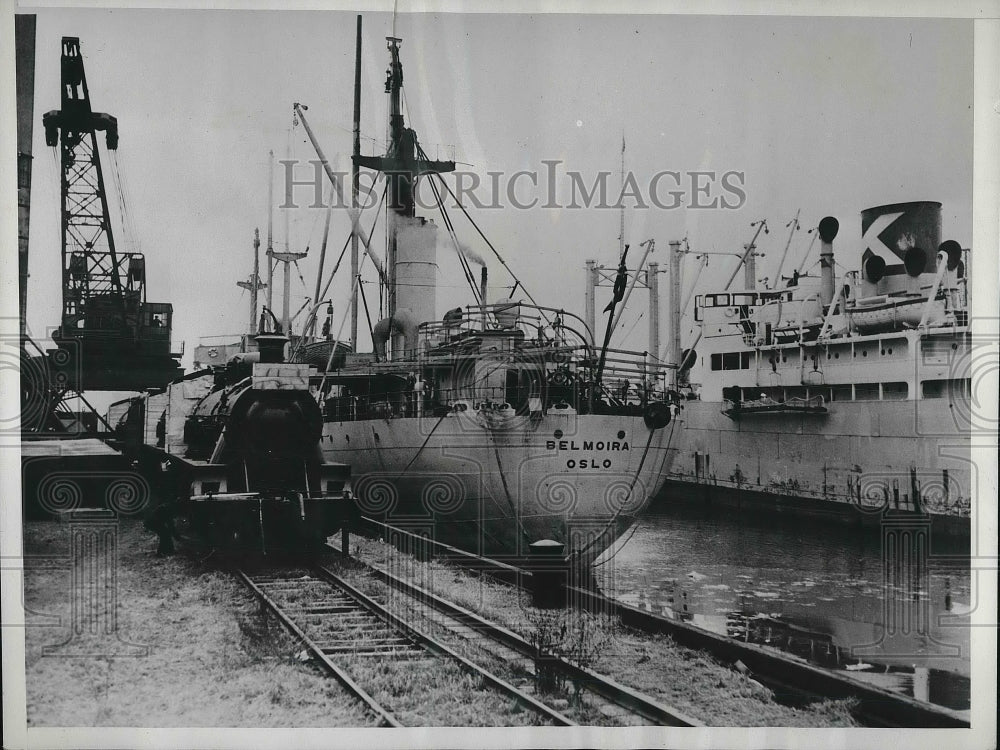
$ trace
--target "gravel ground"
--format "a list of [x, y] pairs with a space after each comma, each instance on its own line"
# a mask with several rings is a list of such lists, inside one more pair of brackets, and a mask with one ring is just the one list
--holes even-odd
[[[26, 630], [27, 721], [29, 726], [281, 727], [371, 726], [372, 720], [337, 683], [294, 658], [295, 643], [275, 621], [263, 617], [253, 597], [230, 576], [186, 553], [166, 558], [155, 558], [156, 538], [135, 521], [123, 520], [119, 528], [118, 603], [120, 639], [146, 646], [146, 656], [77, 656], [43, 655], [43, 646], [62, 643], [69, 637], [70, 607], [70, 576], [69, 569], [42, 567], [38, 556], [67, 556], [69, 546], [67, 527], [56, 522], [34, 522], [25, 524], [25, 605], [31, 612]], [[61, 626], [30, 626], [44, 614], [60, 616]], [[110, 653], [129, 650], [112, 638]]]

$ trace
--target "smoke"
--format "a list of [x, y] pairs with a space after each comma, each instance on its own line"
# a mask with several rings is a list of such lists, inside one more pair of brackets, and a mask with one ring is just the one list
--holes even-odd
[[[485, 259], [478, 253], [464, 242], [457, 241], [457, 252], [468, 261], [484, 267], [487, 266]], [[448, 252], [456, 252], [456, 242], [442, 232], [438, 238], [440, 248]]]
[[436, 252], [452, 253], [457, 252], [468, 261], [483, 267], [487, 266], [485, 259], [477, 252], [466, 244], [460, 241], [456, 243], [445, 231], [441, 231], [433, 222], [423, 223], [419, 218], [409, 218], [399, 217], [398, 235], [400, 246], [406, 245], [414, 251], [421, 255], [426, 251], [432, 249]]
[[485, 267], [487, 264], [484, 258], [466, 244], [459, 241], [458, 244], [458, 250], [466, 259], [479, 265]]

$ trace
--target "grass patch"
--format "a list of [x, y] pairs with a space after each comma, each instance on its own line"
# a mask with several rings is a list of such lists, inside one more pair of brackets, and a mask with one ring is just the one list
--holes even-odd
[[[25, 604], [34, 613], [25, 632], [28, 726], [196, 726], [283, 727], [370, 726], [374, 721], [338, 684], [294, 658], [296, 644], [275, 621], [262, 615], [256, 599], [230, 576], [183, 555], [155, 558], [156, 538], [135, 521], [122, 521], [119, 527], [118, 604], [118, 633], [122, 639], [147, 647], [147, 655], [118, 658], [43, 656], [42, 647], [67, 640], [70, 611], [69, 569], [33, 565], [32, 556], [68, 556], [68, 529], [56, 522], [25, 523]], [[42, 625], [53, 616], [60, 617], [59, 625]]]
[[[420, 651], [407, 657], [372, 657], [347, 652], [332, 655], [334, 662], [345, 670], [376, 700], [405, 725], [416, 726], [531, 726], [548, 724], [548, 720], [534, 711], [526, 710], [511, 711], [511, 699], [449, 659], [437, 659]], [[316, 616], [303, 617], [297, 621], [309, 637], [318, 642], [366, 637], [371, 637], [371, 626], [366, 626], [360, 632], [337, 616]], [[276, 589], [271, 594], [280, 607], [293, 603], [306, 606], [322, 604], [329, 597], [330, 589], [327, 584], [318, 581], [314, 584], [286, 590]], [[386, 588], [371, 577], [334, 560], [329, 563], [352, 584], [384, 604]], [[410, 618], [409, 614], [396, 609], [395, 614]]]

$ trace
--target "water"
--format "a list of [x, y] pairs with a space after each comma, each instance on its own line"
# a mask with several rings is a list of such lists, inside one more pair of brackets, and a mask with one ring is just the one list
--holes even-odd
[[[930, 553], [921, 565], [884, 563], [883, 535], [879, 529], [867, 530], [813, 520], [796, 520], [770, 515], [697, 510], [686, 504], [655, 503], [624, 544], [606, 552], [595, 568], [604, 591], [630, 604], [742, 640], [786, 650], [826, 667], [848, 671], [859, 679], [958, 710], [969, 710], [969, 641], [970, 577], [967, 551], [945, 546], [945, 539], [932, 535]], [[904, 547], [912, 537], [901, 538]]]

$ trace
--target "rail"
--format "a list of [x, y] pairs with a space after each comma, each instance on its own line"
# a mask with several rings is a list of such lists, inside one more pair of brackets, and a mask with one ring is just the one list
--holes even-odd
[[478, 677], [502, 693], [545, 716], [558, 725], [571, 726], [577, 724], [567, 717], [485, 669], [462, 656], [443, 643], [419, 630], [323, 566], [316, 566], [314, 570], [326, 580], [343, 591], [360, 605], [411, 638], [436, 655], [449, 658], [459, 663], [464, 670]]
[[[279, 620], [309, 651], [320, 665], [371, 711], [382, 725], [399, 728], [405, 725], [388, 709], [377, 700], [344, 668], [331, 657], [336, 654], [400, 660], [426, 653], [436, 659], [450, 660], [497, 692], [534, 711], [556, 725], [573, 726], [575, 722], [482, 667], [465, 658], [443, 643], [421, 631], [366, 595], [329, 569], [320, 565], [312, 565], [308, 576], [282, 577], [252, 575], [241, 569], [235, 571], [237, 577], [277, 616]], [[343, 631], [347, 639], [323, 642], [313, 638], [296, 620], [292, 612], [298, 612], [315, 622], [324, 617], [336, 618], [341, 624], [348, 622], [351, 626]], [[326, 584], [333, 596], [305, 605], [284, 606], [272, 594], [276, 590], [297, 594], [291, 599], [300, 603], [302, 588], [317, 583]], [[367, 633], [367, 638], [356, 638]]]
[[353, 695], [375, 714], [381, 724], [392, 727], [403, 727], [401, 723], [357, 683], [325, 653], [320, 645], [306, 634], [282, 608], [243, 570], [236, 570], [235, 574], [268, 608], [279, 620], [311, 653], [317, 660], [318, 664], [333, 676]]
[[600, 390], [606, 399], [591, 406], [588, 395], [591, 386], [568, 377], [550, 379], [543, 390], [537, 387], [470, 386], [450, 389], [424, 388], [420, 392], [411, 386], [407, 389], [355, 395], [348, 393], [325, 398], [321, 404], [325, 422], [344, 422], [373, 419], [440, 417], [453, 413], [486, 410], [515, 415], [525, 416], [537, 411], [547, 413], [564, 411], [571, 408], [581, 413], [602, 413], [634, 416], [641, 415], [643, 407], [650, 402], [668, 400], [668, 394], [662, 389], [649, 387], [624, 379], [607, 383]]
[[[696, 727], [704, 724], [676, 709], [661, 703], [607, 677], [555, 655], [546, 655], [546, 662], [570, 678], [582, 684], [591, 692], [618, 706], [659, 726]], [[402, 579], [378, 567], [361, 561], [357, 561], [369, 572], [396, 590], [413, 598], [482, 635], [507, 647], [519, 655], [533, 659], [539, 655], [535, 646], [517, 634], [429, 591]]]
[[[916, 700], [766, 647], [741, 642], [680, 621], [639, 609], [586, 589], [570, 588], [569, 592], [578, 604], [588, 609], [610, 613], [624, 625], [644, 632], [667, 634], [680, 645], [707, 652], [724, 663], [742, 662], [757, 680], [783, 694], [808, 698], [852, 698], [858, 700], [858, 707], [854, 713], [865, 725], [874, 727], [969, 728], [969, 720], [956, 711]], [[463, 566], [484, 572], [499, 580], [519, 586], [529, 586], [532, 578], [531, 572], [507, 563], [455, 549], [393, 526], [362, 517], [361, 521], [377, 529], [412, 538], [417, 543], [426, 545], [438, 555]]]

